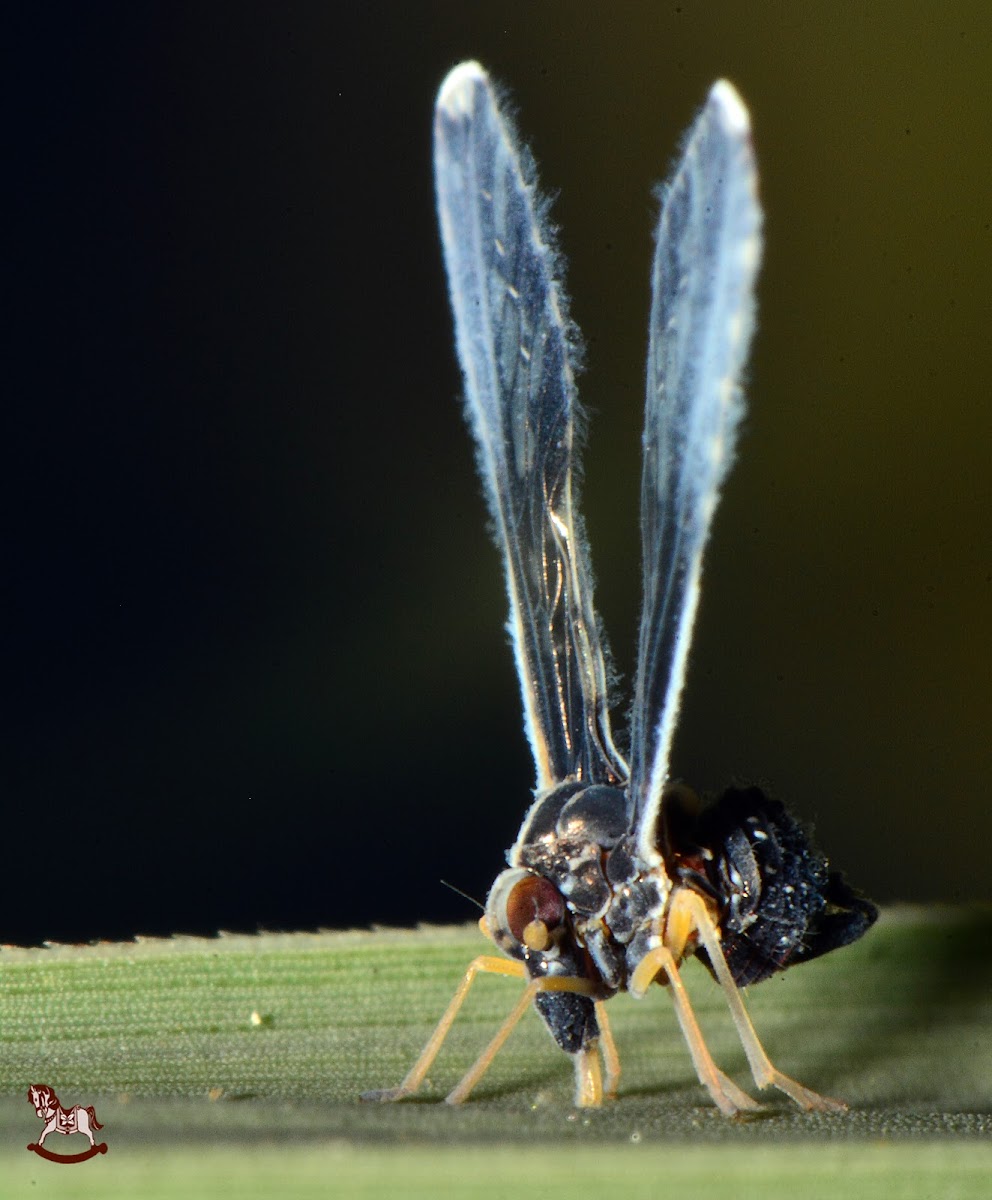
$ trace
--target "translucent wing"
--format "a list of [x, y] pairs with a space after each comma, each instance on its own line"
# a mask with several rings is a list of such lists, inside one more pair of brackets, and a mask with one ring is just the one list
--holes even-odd
[[732, 461], [737, 431], [744, 409], [741, 380], [753, 326], [755, 280], [761, 253], [761, 216], [747, 110], [730, 83], [716, 82], [685, 143], [683, 154], [663, 194], [653, 263], [642, 488], [643, 601], [632, 725], [631, 794], [640, 832], [642, 854], [650, 858], [662, 791], [669, 774], [669, 758], [699, 595], [703, 555], [719, 493]]
[[574, 510], [573, 454], [579, 411], [570, 356], [575, 336], [565, 313], [566, 300], [555, 278], [556, 264], [528, 156], [518, 149], [512, 130], [498, 109], [489, 79], [477, 63], [463, 63], [450, 72], [438, 95], [435, 116], [435, 173], [439, 218], [469, 420], [476, 442], [479, 466], [505, 567], [510, 606], [509, 626], [522, 690], [526, 729], [536, 764], [539, 790], [571, 777], [609, 783], [626, 777], [626, 765], [613, 744], [607, 707], [607, 681], [582, 527]]

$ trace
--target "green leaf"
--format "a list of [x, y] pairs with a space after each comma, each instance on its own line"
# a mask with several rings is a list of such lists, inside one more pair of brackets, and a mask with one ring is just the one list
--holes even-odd
[[[437, 1195], [448, 1171], [463, 1195], [561, 1195], [616, 1188], [623, 1162], [623, 1196], [656, 1195], [683, 1182], [695, 1195], [735, 1195], [774, 1195], [827, 1196], [842, 1178], [845, 1192], [859, 1195], [859, 1171], [874, 1195], [985, 1195], [992, 1164], [992, 911], [889, 909], [865, 940], [753, 988], [747, 1000], [759, 1034], [776, 1065], [809, 1085], [852, 1104], [846, 1116], [801, 1113], [776, 1092], [757, 1116], [727, 1122], [697, 1083], [664, 988], [637, 1003], [624, 994], [609, 1004], [624, 1070], [618, 1100], [596, 1111], [571, 1108], [571, 1068], [533, 1013], [528, 1013], [469, 1102], [457, 1110], [438, 1103], [479, 1053], [520, 992], [517, 980], [480, 976], [431, 1072], [422, 1097], [394, 1105], [360, 1105], [359, 1092], [398, 1083], [420, 1051], [471, 958], [488, 948], [474, 928], [142, 940], [137, 943], [2, 951], [0, 966], [0, 1195], [35, 1195], [58, 1168], [23, 1151], [41, 1129], [25, 1095], [29, 1083], [50, 1083], [64, 1104], [94, 1104], [109, 1148], [106, 1157], [72, 1168], [73, 1187], [94, 1186], [94, 1195], [210, 1194], [215, 1182], [242, 1194], [303, 1192], [318, 1179], [336, 1180], [342, 1195]], [[696, 963], [684, 973], [715, 1059], [746, 1088], [752, 1083], [719, 991]], [[45, 1144], [69, 1154], [84, 1144], [79, 1136], [56, 1146]]]

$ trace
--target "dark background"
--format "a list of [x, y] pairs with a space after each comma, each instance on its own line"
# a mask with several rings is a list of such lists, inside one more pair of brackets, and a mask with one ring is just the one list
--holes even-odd
[[2, 496], [3, 550], [0, 941], [471, 919], [473, 907], [438, 882], [443, 878], [482, 899], [527, 805], [532, 776], [504, 623], [506, 601], [457, 400], [460, 387], [433, 215], [430, 138], [433, 93], [456, 60], [476, 56], [510, 87], [556, 209], [574, 309], [589, 348], [582, 392], [592, 417], [584, 499], [603, 611], [619, 668], [630, 681], [639, 598], [638, 461], [654, 185], [714, 78], [731, 77], [751, 107], [767, 218], [758, 328], [741, 456], [718, 515], [673, 767], [703, 790], [755, 779], [792, 803], [849, 876], [881, 901], [989, 898], [992, 353], [992, 113], [987, 102], [992, 9], [982, 3], [825, 5], [453, 3], [219, 5], [30, 5], [7, 17], [6, 294]]

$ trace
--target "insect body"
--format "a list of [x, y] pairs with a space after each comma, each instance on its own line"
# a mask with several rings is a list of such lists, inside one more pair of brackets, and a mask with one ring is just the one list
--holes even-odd
[[697, 953], [722, 987], [758, 1087], [776, 1086], [805, 1109], [843, 1109], [782, 1074], [769, 1062], [746, 1013], [739, 988], [861, 937], [878, 913], [835, 874], [782, 806], [756, 789], [731, 789], [707, 809], [670, 777], [669, 757], [699, 594], [703, 552], [743, 411], [740, 381], [752, 330], [761, 220], [748, 114], [731, 84], [715, 83], [663, 195], [653, 263], [642, 478], [643, 597], [629, 764], [613, 742], [608, 704], [606, 657], [593, 600], [587, 549], [575, 504], [574, 454], [579, 413], [572, 367], [576, 343], [530, 162], [497, 104], [489, 79], [475, 62], [451, 71], [438, 95], [435, 124], [435, 168], [440, 222], [470, 426], [506, 572], [511, 634], [537, 777], [534, 801], [488, 899], [482, 928], [505, 956], [475, 959], [430, 1041], [400, 1087], [365, 1096], [386, 1101], [409, 1095], [422, 1083], [476, 974], [487, 971], [523, 978], [528, 985], [499, 1032], [447, 1100], [465, 1100], [531, 1001], [576, 1069], [576, 1104], [594, 1105], [615, 1092], [620, 1070], [604, 1003], [621, 989], [641, 997], [653, 981], [667, 983], [700, 1080], [727, 1116], [758, 1105], [716, 1067], [703, 1040], [679, 973], [684, 957]]

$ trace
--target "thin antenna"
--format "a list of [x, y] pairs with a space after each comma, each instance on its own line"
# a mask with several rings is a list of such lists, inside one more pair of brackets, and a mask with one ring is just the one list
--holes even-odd
[[444, 879], [439, 879], [441, 885], [451, 890], [472, 904], [478, 907], [481, 911], [485, 912], [485, 906], [476, 899], [459, 888]]

